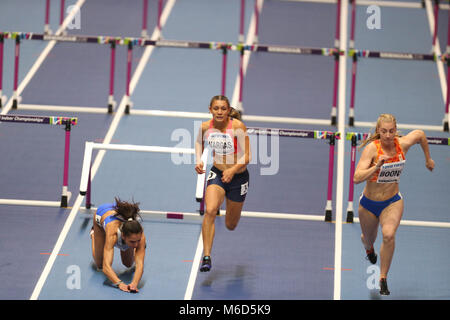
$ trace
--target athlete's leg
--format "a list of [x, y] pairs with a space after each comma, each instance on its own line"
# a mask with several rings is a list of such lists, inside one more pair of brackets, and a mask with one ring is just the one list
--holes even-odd
[[205, 203], [206, 209], [204, 215], [202, 224], [202, 228], [203, 248], [204, 256], [210, 256], [214, 238], [215, 230], [215, 226], [214, 224], [217, 213], [221, 205], [224, 200], [225, 194], [225, 190], [221, 187], [215, 184], [211, 184], [206, 188], [205, 197]]
[[371, 250], [376, 239], [377, 235], [379, 222], [379, 218], [369, 211], [360, 205], [359, 204], [358, 212], [361, 230], [362, 232], [361, 236], [361, 240], [366, 250]]
[[94, 215], [93, 228], [93, 232], [91, 236], [92, 242], [92, 253], [94, 261], [98, 269], [102, 269], [103, 259], [103, 253], [105, 241], [105, 234], [104, 230], [100, 228], [97, 224], [95, 220], [95, 213]]
[[403, 199], [402, 199], [393, 203], [384, 209], [380, 216], [380, 223], [382, 231], [383, 236], [383, 240], [380, 251], [380, 277], [386, 277], [390, 267], [395, 248], [395, 235], [401, 220], [403, 212], [404, 207], [404, 203]]
[[230, 230], [234, 230], [237, 226], [241, 216], [241, 212], [243, 207], [244, 202], [238, 202], [227, 199], [226, 200], [226, 214], [225, 221], [226, 227]]

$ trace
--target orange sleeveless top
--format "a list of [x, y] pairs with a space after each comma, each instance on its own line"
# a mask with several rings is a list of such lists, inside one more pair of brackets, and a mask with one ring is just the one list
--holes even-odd
[[[405, 155], [402, 150], [399, 142], [398, 138], [394, 139], [396, 151], [396, 155], [389, 159], [384, 162], [386, 163], [390, 163], [397, 162], [405, 160]], [[374, 140], [374, 143], [377, 149], [377, 154], [375, 164], [373, 162], [371, 166], [372, 168], [379, 160], [380, 155], [384, 154], [383, 150], [382, 149], [380, 140], [378, 139], [379, 140]], [[377, 182], [380, 169], [378, 169], [372, 176], [369, 181], [376, 182]]]

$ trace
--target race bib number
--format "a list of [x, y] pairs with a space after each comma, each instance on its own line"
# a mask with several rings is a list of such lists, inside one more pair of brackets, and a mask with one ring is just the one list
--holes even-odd
[[406, 160], [405, 160], [397, 162], [389, 163], [384, 164], [380, 169], [379, 175], [378, 176], [377, 183], [393, 183], [397, 182], [398, 183], [400, 179], [400, 176], [404, 167]]
[[219, 132], [211, 132], [208, 138], [208, 142], [209, 146], [213, 149], [216, 154], [220, 155], [224, 155], [233, 154], [234, 150], [234, 145], [233, 140], [230, 135], [231, 134]]
[[217, 174], [215, 172], [211, 171], [210, 170], [208, 177], [207, 176], [207, 181], [211, 180], [216, 178]]
[[249, 183], [247, 181], [246, 183], [241, 185], [241, 192], [240, 194], [241, 196], [247, 194], [248, 190]]
[[95, 216], [95, 220], [98, 226], [101, 226], [101, 216], [100, 216], [96, 214]]

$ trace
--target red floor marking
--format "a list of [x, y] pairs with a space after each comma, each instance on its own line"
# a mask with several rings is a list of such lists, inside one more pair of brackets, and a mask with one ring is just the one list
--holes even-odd
[[[336, 268], [325, 267], [321, 269], [324, 270], [330, 270], [332, 271]], [[340, 270], [347, 271], [352, 271], [352, 269], [347, 269], [343, 268]]]

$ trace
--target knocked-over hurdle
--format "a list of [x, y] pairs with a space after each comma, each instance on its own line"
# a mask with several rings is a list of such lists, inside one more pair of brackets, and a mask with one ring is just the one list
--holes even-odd
[[[28, 115], [8, 114], [10, 115], [0, 115], [0, 122], [37, 124], [56, 125], [65, 125], [65, 138], [64, 159], [63, 184], [61, 198], [59, 203], [60, 207], [67, 207], [70, 197], [70, 193], [68, 190], [69, 159], [70, 151], [70, 143], [71, 127], [77, 124], [79, 118], [73, 117], [42, 116]], [[0, 204], [22, 204], [29, 203], [30, 205], [41, 203], [41, 201], [27, 201], [0, 199]]]

